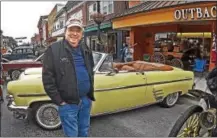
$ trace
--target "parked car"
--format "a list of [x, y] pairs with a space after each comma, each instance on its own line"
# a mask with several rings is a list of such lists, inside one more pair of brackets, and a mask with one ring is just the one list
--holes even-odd
[[11, 79], [14, 80], [18, 79], [19, 76], [21, 72], [22, 72], [27, 68], [38, 67], [42, 67], [42, 63], [43, 57], [44, 54], [41, 55], [35, 59], [29, 59], [15, 60], [4, 63], [2, 63], [3, 67], [3, 78], [7, 78], [6, 77], [10, 76]]
[[2, 58], [4, 58], [11, 61], [12, 60], [27, 59], [35, 59], [36, 57], [34, 51], [34, 49], [32, 47], [28, 46], [20, 46], [22, 47], [17, 47], [13, 49], [12, 53], [6, 53], [2, 55]]
[[6, 63], [10, 61], [4, 58], [2, 58], [1, 61], [2, 63]]
[[[193, 86], [193, 81], [194, 77], [193, 72], [187, 71], [166, 65], [155, 63], [150, 63], [142, 61], [137, 61], [126, 63], [113, 63], [113, 59], [112, 56], [104, 53], [93, 52], [94, 61], [95, 65], [94, 69], [95, 75], [95, 85], [94, 83], [96, 101], [93, 104], [91, 111], [91, 116], [95, 116], [114, 113], [134, 109], [140, 107], [158, 103], [165, 107], [171, 107], [175, 105], [181, 95], [186, 94]], [[7, 91], [8, 109], [14, 113], [15, 118], [20, 119], [26, 119], [29, 115], [30, 110], [39, 127], [45, 129], [52, 130], [61, 127], [61, 122], [58, 115], [58, 106], [52, 103], [50, 99], [45, 92], [42, 81], [42, 68], [32, 68], [24, 71], [20, 76], [18, 80], [9, 82], [7, 86]], [[64, 66], [59, 67], [64, 69]]]

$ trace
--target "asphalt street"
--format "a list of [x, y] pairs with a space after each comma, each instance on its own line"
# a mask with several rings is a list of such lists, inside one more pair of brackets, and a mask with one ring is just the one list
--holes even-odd
[[[190, 106], [197, 103], [196, 101], [192, 101], [189, 97], [183, 96], [175, 106], [171, 108], [163, 108], [157, 105], [153, 105], [130, 111], [109, 115], [92, 118], [91, 119], [90, 137], [97, 137], [101, 136], [102, 137], [167, 137], [173, 125], [180, 115]], [[7, 110], [6, 106], [6, 102], [3, 102], [1, 112], [2, 112], [1, 123], [1, 136], [4, 137], [43, 137], [41, 136], [48, 137], [59, 137], [64, 136], [62, 130], [49, 131], [45, 131], [40, 128], [34, 124], [34, 122], [30, 119], [24, 121], [22, 120], [17, 120], [13, 118], [12, 113]], [[204, 89], [204, 81], [202, 80], [197, 85], [200, 89]], [[3, 92], [6, 93], [6, 91]]]

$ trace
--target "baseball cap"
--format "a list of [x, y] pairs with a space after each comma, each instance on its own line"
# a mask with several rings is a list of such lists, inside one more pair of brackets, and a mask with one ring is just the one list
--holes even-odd
[[79, 28], [83, 29], [83, 27], [82, 23], [79, 19], [71, 18], [66, 22], [66, 27], [68, 28], [74, 26], [81, 27]]

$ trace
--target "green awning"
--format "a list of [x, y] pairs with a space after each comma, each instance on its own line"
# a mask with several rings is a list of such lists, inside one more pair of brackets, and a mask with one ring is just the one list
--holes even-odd
[[[97, 26], [92, 26], [94, 27], [86, 27], [84, 31], [84, 32], [97, 31], [98, 30]], [[102, 29], [111, 28], [112, 26], [112, 24], [110, 23], [105, 23], [107, 24], [102, 24], [100, 25], [100, 29]]]

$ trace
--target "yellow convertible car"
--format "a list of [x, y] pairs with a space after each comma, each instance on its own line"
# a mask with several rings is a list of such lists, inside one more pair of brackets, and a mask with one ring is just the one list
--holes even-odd
[[[111, 55], [97, 52], [93, 52], [94, 61], [95, 65], [94, 69], [95, 75], [95, 94], [96, 100], [93, 104], [91, 112], [91, 116], [95, 116], [114, 113], [133, 109], [152, 104], [161, 103], [159, 104], [165, 107], [171, 107], [175, 105], [180, 95], [186, 94], [193, 86], [194, 76], [192, 72], [169, 66], [156, 63], [150, 63], [142, 61], [136, 61], [125, 63], [114, 63]], [[18, 119], [25, 119], [29, 116], [30, 110], [37, 124], [42, 128], [52, 130], [60, 127], [61, 123], [57, 113], [58, 106], [52, 103], [50, 99], [45, 93], [42, 82], [42, 68], [32, 68], [26, 70], [20, 75], [19, 79], [8, 83], [7, 88], [8, 96], [7, 94], [8, 105], [8, 109], [14, 113], [14, 117]]]

